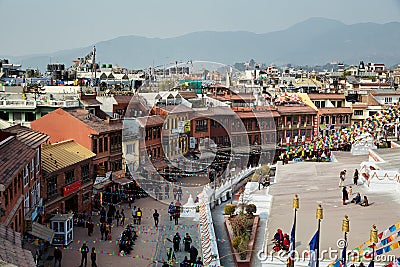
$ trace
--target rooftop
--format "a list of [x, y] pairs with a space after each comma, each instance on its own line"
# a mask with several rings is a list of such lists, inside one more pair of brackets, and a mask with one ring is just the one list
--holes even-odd
[[312, 93], [308, 95], [311, 100], [327, 100], [325, 99], [332, 100], [345, 100], [345, 95], [343, 94], [336, 94], [332, 93], [326, 94], [318, 94]]
[[163, 125], [164, 123], [164, 119], [160, 116], [158, 115], [155, 115], [151, 116], [141, 117], [136, 119], [142, 127], [149, 127]]
[[50, 145], [47, 145], [42, 148], [42, 167], [44, 172], [50, 173], [67, 167], [88, 159], [92, 158], [96, 156], [93, 152], [89, 150], [72, 140], [68, 140]]
[[188, 112], [192, 112], [194, 111], [190, 108], [184, 105], [168, 105], [164, 106], [159, 106], [159, 108], [169, 113], [181, 113]]
[[87, 110], [81, 109], [66, 109], [68, 110], [63, 110], [79, 120], [87, 125], [94, 130], [100, 133], [108, 132], [118, 130], [122, 130], [122, 123], [119, 121], [114, 120], [107, 116], [108, 119], [102, 119], [92, 114]]
[[351, 108], [341, 107], [339, 108], [319, 108], [318, 111], [321, 115], [334, 114], [352, 114], [352, 112]]
[[315, 114], [318, 112], [315, 110], [307, 105], [284, 105], [282, 106], [277, 106], [277, 109], [280, 115], [285, 114], [283, 115], [290, 114]]
[[17, 139], [23, 142], [27, 145], [33, 148], [37, 148], [38, 147], [48, 140], [50, 137], [47, 135], [24, 126], [16, 125], [6, 129], [4, 130], [11, 133], [15, 133], [17, 137]]

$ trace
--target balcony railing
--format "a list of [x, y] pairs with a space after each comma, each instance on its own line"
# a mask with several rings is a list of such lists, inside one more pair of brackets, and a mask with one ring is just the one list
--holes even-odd
[[0, 107], [5, 108], [35, 108], [38, 106], [43, 106], [64, 107], [79, 107], [79, 101], [77, 100], [64, 100], [58, 101], [52, 100], [48, 101], [36, 100], [0, 100]]

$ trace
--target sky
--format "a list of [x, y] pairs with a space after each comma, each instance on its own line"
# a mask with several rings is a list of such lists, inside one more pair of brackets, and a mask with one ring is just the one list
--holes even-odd
[[61, 50], [89, 46], [97, 42], [112, 39], [120, 36], [135, 35], [156, 38], [167, 38], [199, 31], [248, 31], [256, 33], [264, 33], [283, 30], [297, 23], [312, 17], [323, 17], [337, 20], [347, 24], [366, 22], [385, 23], [395, 21], [400, 21], [400, 0], [274, 0], [204, 0], [200, 1], [188, 0], [142, 0], [115, 0], [111, 1], [99, 0], [0, 0], [0, 4], [2, 31], [0, 42], [0, 55], [16, 56], [32, 54], [48, 53]]

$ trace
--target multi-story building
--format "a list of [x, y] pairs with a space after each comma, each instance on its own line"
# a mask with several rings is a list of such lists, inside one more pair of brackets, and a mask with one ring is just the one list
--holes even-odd
[[31, 127], [36, 130], [48, 134], [50, 138], [49, 142], [53, 143], [72, 139], [97, 155], [93, 160], [94, 172], [96, 173], [100, 170], [105, 172], [110, 171], [117, 171], [122, 169], [122, 123], [120, 119], [114, 119], [109, 116], [100, 110], [95, 112], [97, 114], [92, 114], [89, 110], [79, 109], [67, 109], [65, 110], [60, 108], [31, 123]]
[[38, 217], [39, 213], [43, 206], [41, 195], [41, 146], [49, 137], [46, 135], [21, 126], [14, 126], [0, 132], [0, 155], [3, 165], [0, 169], [0, 197], [2, 213], [0, 219], [3, 224], [10, 227], [16, 231], [21, 233], [25, 231], [25, 221], [34, 221]]
[[92, 159], [97, 155], [91, 151], [76, 142], [72, 140], [69, 140], [44, 146], [42, 150], [43, 178], [43, 194], [46, 207], [45, 212], [46, 218], [50, 215], [56, 213], [66, 213], [70, 211], [81, 214], [85, 212], [89, 214], [91, 210], [91, 200], [92, 194], [91, 187], [93, 183], [92, 177], [93, 171]]

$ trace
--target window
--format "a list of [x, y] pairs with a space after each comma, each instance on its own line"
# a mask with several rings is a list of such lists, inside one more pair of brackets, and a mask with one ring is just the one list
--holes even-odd
[[73, 184], [71, 183], [75, 182], [74, 175], [74, 170], [70, 170], [70, 171], [65, 172], [65, 181], [66, 185]]
[[326, 124], [329, 124], [330, 122], [330, 117], [329, 116], [325, 116]]
[[32, 180], [35, 176], [35, 164], [34, 159], [31, 159], [31, 178]]
[[334, 116], [332, 116], [332, 124], [336, 124], [336, 117]]
[[338, 108], [342, 107], [342, 101], [337, 101], [337, 106]]
[[386, 97], [384, 98], [385, 104], [392, 103], [392, 97]]
[[325, 101], [321, 101], [321, 108], [325, 108]]
[[325, 120], [324, 121], [324, 116], [321, 116], [320, 119], [320, 124], [324, 124]]
[[24, 186], [26, 186], [29, 182], [29, 167], [27, 164], [24, 169]]
[[36, 151], [36, 171], [39, 172], [40, 170], [40, 151], [39, 147]]
[[94, 139], [92, 141], [92, 148], [94, 153], [97, 153], [97, 141], [98, 140]]
[[53, 176], [47, 180], [47, 197], [50, 198], [54, 196], [58, 195], [57, 184], [57, 176]]
[[89, 164], [86, 164], [81, 166], [81, 172], [82, 182], [86, 182], [86, 181], [90, 180], [90, 175]]
[[30, 208], [30, 198], [29, 193], [28, 191], [25, 195], [24, 204], [24, 213], [25, 215], [29, 212]]
[[206, 132], [208, 131], [208, 127], [207, 120], [196, 120], [196, 124], [195, 128], [196, 132]]
[[33, 184], [32, 188], [31, 189], [31, 195], [32, 203], [32, 207], [35, 207], [36, 205], [36, 199], [37, 201], [36, 196], [36, 184]]
[[345, 118], [345, 123], [349, 123], [349, 116], [346, 115]]
[[314, 101], [314, 105], [318, 108], [320, 108], [321, 107], [320, 102], [321, 101]]
[[104, 150], [105, 152], [108, 151], [108, 137], [105, 137], [104, 140]]
[[22, 119], [22, 113], [20, 112], [13, 112], [13, 120], [16, 121], [21, 121]]
[[354, 115], [357, 116], [362, 116], [363, 114], [363, 110], [354, 110]]
[[38, 182], [36, 188], [36, 195], [37, 203], [39, 203], [40, 197], [40, 192], [41, 194], [40, 189], [40, 182]]
[[135, 144], [129, 144], [127, 145], [126, 146], [126, 153], [129, 155], [133, 155], [135, 150]]
[[103, 151], [103, 139], [101, 138], [98, 140], [99, 144], [99, 153], [102, 153]]

